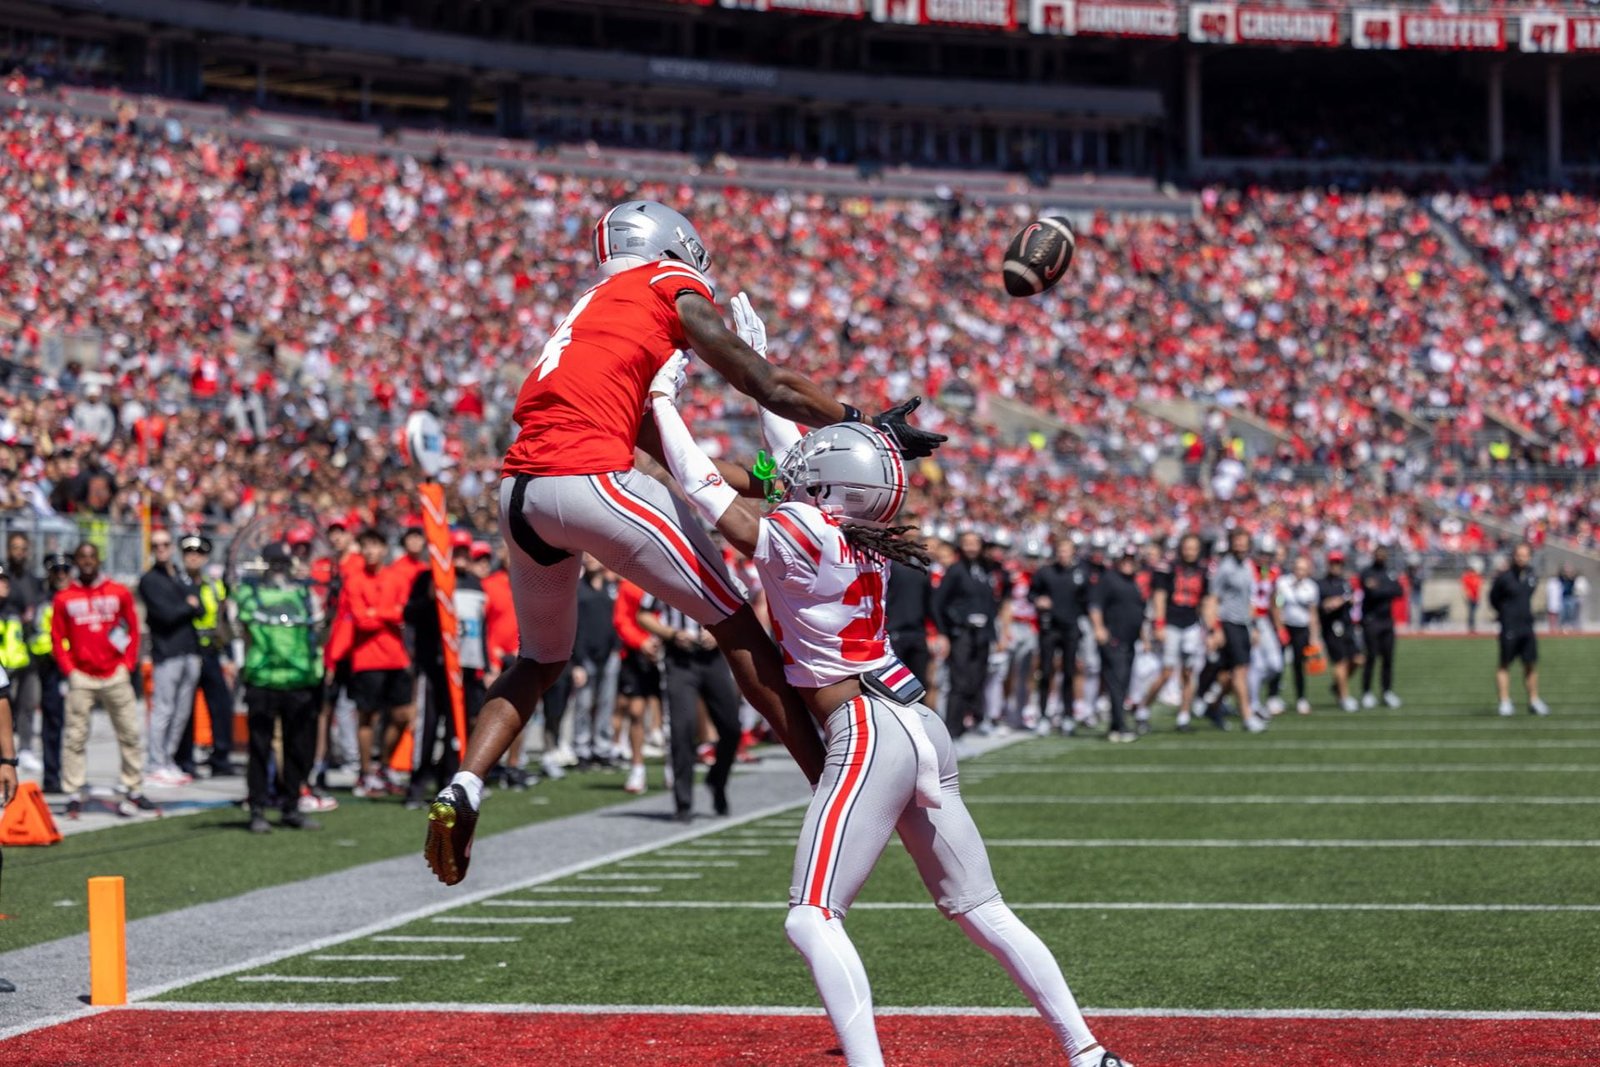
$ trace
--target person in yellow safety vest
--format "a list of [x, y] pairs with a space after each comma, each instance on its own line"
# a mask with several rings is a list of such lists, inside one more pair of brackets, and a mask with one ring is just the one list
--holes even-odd
[[[231, 652], [231, 632], [225, 614], [227, 587], [221, 579], [205, 577], [204, 571], [213, 549], [210, 539], [196, 533], [187, 533], [178, 540], [184, 569], [197, 591], [202, 610], [193, 620], [200, 651], [200, 675], [198, 691], [204, 697], [211, 725], [212, 750], [208, 761], [212, 778], [231, 777], [237, 774], [231, 763], [234, 713], [233, 684], [234, 673]], [[191, 775], [195, 773], [193, 715], [178, 750], [178, 767]]]
[[74, 572], [72, 560], [63, 553], [54, 553], [45, 558], [46, 596], [36, 612], [29, 642], [29, 650], [38, 673], [40, 689], [42, 790], [47, 793], [61, 793], [61, 768], [62, 738], [65, 715], [64, 678], [53, 655], [52, 632], [54, 597], [72, 583]]

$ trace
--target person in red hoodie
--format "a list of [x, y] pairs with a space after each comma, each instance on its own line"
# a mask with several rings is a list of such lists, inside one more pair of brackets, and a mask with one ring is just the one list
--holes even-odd
[[624, 790], [638, 796], [646, 792], [646, 773], [644, 761], [645, 723], [648, 700], [659, 700], [661, 676], [657, 662], [662, 650], [661, 639], [644, 630], [637, 621], [645, 593], [642, 587], [623, 579], [620, 584], [612, 618], [623, 648], [618, 689], [627, 718], [631, 764]]
[[[387, 540], [377, 529], [367, 528], [358, 537], [363, 566], [346, 571], [342, 586], [339, 616], [348, 623], [350, 671], [348, 691], [358, 713], [358, 738], [361, 778], [354, 791], [358, 797], [381, 796], [395, 791], [387, 782], [384, 769], [414, 714], [414, 680], [404, 640], [404, 609], [410, 590], [403, 570], [385, 566], [388, 554]], [[374, 768], [372, 750], [378, 720], [384, 716], [382, 762]]]
[[93, 543], [84, 542], [73, 552], [78, 579], [55, 596], [51, 623], [52, 651], [62, 675], [68, 679], [63, 742], [62, 788], [70, 796], [66, 814], [74, 819], [80, 814], [87, 773], [87, 745], [92, 711], [97, 705], [107, 711], [119, 742], [121, 772], [119, 813], [126, 816], [157, 809], [143, 794], [143, 749], [140, 708], [131, 678], [137, 667], [140, 648], [139, 623], [131, 591], [101, 574], [99, 550]]

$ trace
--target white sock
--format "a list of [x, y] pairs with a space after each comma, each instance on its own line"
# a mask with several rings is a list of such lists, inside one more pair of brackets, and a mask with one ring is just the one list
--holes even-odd
[[1046, 946], [998, 897], [955, 918], [970, 939], [997, 959], [1051, 1027], [1062, 1047], [1071, 1058], [1098, 1045], [1085, 1021], [1054, 957]]
[[788, 939], [806, 960], [827, 1013], [842, 1047], [848, 1067], [883, 1067], [884, 1061], [875, 1028], [870, 988], [862, 963], [839, 918], [826, 916], [822, 909], [807, 905], [790, 907], [784, 928]]
[[459, 785], [466, 791], [472, 810], [476, 811], [480, 808], [482, 795], [483, 781], [476, 775], [465, 771], [456, 773], [451, 781], [450, 785]]

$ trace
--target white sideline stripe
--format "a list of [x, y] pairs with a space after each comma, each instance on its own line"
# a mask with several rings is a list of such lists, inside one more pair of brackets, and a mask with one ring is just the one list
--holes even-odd
[[361, 984], [398, 982], [400, 977], [379, 975], [367, 976], [333, 977], [329, 976], [293, 976], [268, 974], [237, 976], [234, 981], [241, 983], [306, 984]]
[[[157, 1002], [137, 1006], [139, 1011], [216, 1013], [227, 1012], [287, 1013], [359, 1012], [516, 1014], [777, 1016], [820, 1017], [826, 1015], [822, 1007], [774, 1006], [703, 1006], [681, 1005], [449, 1003], [430, 1002], [374, 1003], [309, 1003], [279, 1004], [252, 1002]], [[1600, 1012], [1498, 1011], [1433, 1010], [1261, 1009], [1104, 1008], [1084, 1006], [1081, 1011], [1089, 1017], [1249, 1019], [1382, 1020], [1398, 1019], [1413, 1020], [1513, 1021], [1522, 1020], [1575, 1021], [1600, 1020]], [[1037, 1017], [1032, 1007], [900, 1006], [873, 1005], [877, 1015], [947, 1017], [954, 1016]]]
[[681, 868], [685, 867], [702, 868], [739, 868], [739, 861], [695, 860], [633, 860], [620, 862], [618, 866], [628, 868]]
[[[645, 894], [661, 892], [661, 886], [631, 885], [581, 886], [541, 886], [531, 887], [528, 891], [533, 893], [548, 892], [607, 893], [626, 893]], [[484, 901], [485, 904], [493, 904], [495, 901]]]
[[480, 925], [510, 924], [533, 925], [552, 925], [572, 923], [571, 917], [473, 917], [440, 916], [434, 917], [429, 921], [438, 924]]
[[695, 857], [718, 858], [731, 856], [754, 857], [762, 857], [768, 854], [768, 849], [741, 849], [724, 848], [720, 849], [672, 849], [669, 855], [677, 857]]
[[1262, 774], [1439, 773], [1594, 773], [1600, 770], [1600, 760], [1592, 764], [1527, 764], [1469, 763], [1453, 764], [1371, 763], [1329, 764], [1301, 763], [1279, 764], [1261, 763], [1188, 765], [1176, 762], [1162, 763], [1117, 764], [1113, 762], [1098, 764], [1056, 763], [1038, 766], [1012, 764], [993, 768], [996, 774], [1026, 774], [1077, 775], [1093, 773], [1183, 775], [1192, 774]]
[[[421, 943], [472, 944], [515, 943], [523, 940], [519, 936], [424, 936], [378, 935], [367, 939], [376, 942]], [[550, 917], [547, 922], [571, 921], [569, 917], [565, 920]]]
[[[1508, 738], [1501, 740], [1436, 740], [1418, 739], [1361, 741], [1355, 740], [1280, 739], [1272, 737], [1269, 730], [1268, 736], [1254, 741], [1255, 746], [1270, 751], [1293, 750], [1400, 750], [1422, 752], [1433, 750], [1569, 749], [1586, 748], [1600, 748], [1600, 739], [1578, 739], [1560, 740]], [[1181, 741], [1169, 746], [1161, 745], [1161, 751], [1213, 750], [1218, 749], [1238, 750], [1238, 742], [1210, 741]]]
[[314, 954], [308, 958], [317, 961], [382, 962], [417, 962], [460, 961], [465, 959], [465, 954], [418, 954], [414, 955], [398, 954]]
[[1227, 795], [1144, 796], [1033, 794], [1025, 795], [963, 796], [966, 805], [1057, 804], [1117, 805], [1350, 805], [1354, 806], [1437, 805], [1522, 805], [1545, 806], [1600, 805], [1600, 797], [1425, 795], [1403, 796], [1318, 796], [1257, 794]]
[[[1117, 911], [1238, 912], [1382, 912], [1459, 913], [1600, 913], [1600, 904], [1442, 904], [1406, 903], [1195, 902], [1113, 901], [1109, 902], [1006, 902], [1013, 911]], [[779, 901], [748, 901], [653, 900], [649, 901], [529, 901], [528, 906], [560, 906], [577, 908], [716, 910], [788, 910], [790, 904]], [[932, 901], [922, 902], [858, 902], [852, 905], [851, 911], [925, 911], [936, 914]]]
[[[699, 873], [687, 872], [661, 872], [652, 874], [620, 873], [587, 873], [576, 876], [579, 881], [625, 881], [637, 883], [642, 879], [657, 880], [698, 880], [703, 876]], [[620, 890], [623, 887], [612, 887]]]
[[989, 847], [1049, 848], [1600, 848], [1600, 840], [1589, 839], [1178, 839], [986, 839]]

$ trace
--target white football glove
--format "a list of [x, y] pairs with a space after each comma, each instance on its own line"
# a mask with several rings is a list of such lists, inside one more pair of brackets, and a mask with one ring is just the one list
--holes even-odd
[[756, 313], [747, 295], [741, 291], [729, 302], [734, 320], [736, 335], [764, 359], [767, 359], [767, 331], [763, 321]]
[[676, 405], [678, 396], [686, 381], [687, 354], [681, 350], [677, 350], [662, 366], [651, 380], [647, 392], [647, 407], [651, 395], [659, 394], [667, 398], [670, 403]]

